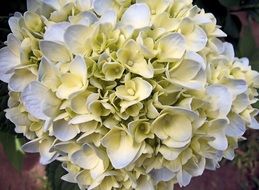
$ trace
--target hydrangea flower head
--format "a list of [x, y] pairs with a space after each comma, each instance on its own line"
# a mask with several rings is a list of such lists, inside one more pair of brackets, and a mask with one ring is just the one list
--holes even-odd
[[27, 0], [28, 11], [23, 14], [16, 13], [10, 18], [9, 23], [12, 33], [8, 35], [6, 46], [0, 50], [0, 79], [8, 84], [10, 98], [5, 116], [14, 123], [16, 132], [24, 134], [30, 141], [22, 147], [26, 152], [39, 152], [41, 164], [47, 164], [55, 160], [60, 160], [67, 173], [62, 179], [79, 185], [80, 189], [106, 190], [117, 189], [156, 190], [172, 189], [175, 183], [181, 186], [188, 185], [192, 177], [201, 175], [205, 169], [216, 169], [223, 158], [234, 159], [234, 150], [247, 128], [259, 129], [259, 126], [255, 118], [259, 111], [251, 106], [255, 103], [259, 84], [259, 73], [251, 69], [248, 59], [235, 57], [232, 45], [219, 39], [226, 36], [217, 24], [214, 16], [193, 5], [191, 0], [32, 0]]

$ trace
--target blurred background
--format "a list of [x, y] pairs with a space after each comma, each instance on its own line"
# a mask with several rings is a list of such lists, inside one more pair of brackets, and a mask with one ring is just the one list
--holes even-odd
[[[26, 140], [20, 135], [16, 135], [14, 131], [14, 127], [12, 123], [5, 119], [3, 110], [7, 108], [8, 92], [6, 84], [0, 82], [0, 176], [0, 190], [78, 190], [77, 186], [61, 181], [60, 178], [65, 172], [61, 167], [59, 163], [55, 162], [45, 167], [39, 164], [39, 156], [36, 154], [26, 154], [21, 150], [21, 146]], [[237, 57], [248, 57], [253, 68], [259, 71], [259, 0], [194, 0], [194, 4], [196, 4], [207, 12], [212, 12], [217, 19], [219, 25], [223, 26], [223, 30], [229, 35], [224, 39], [234, 45]], [[220, 168], [216, 171], [207, 171], [200, 177], [193, 178], [190, 185], [185, 188], [176, 187], [177, 190], [259, 190], [259, 131], [249, 130], [245, 135], [249, 139], [240, 143], [240, 148], [236, 150], [237, 156], [234, 161], [229, 161], [223, 160]], [[10, 31], [8, 24], [8, 18], [16, 12], [26, 12], [26, 0], [10, 0], [4, 2], [5, 5], [0, 6], [0, 48], [4, 46], [7, 35]], [[254, 105], [259, 108], [259, 104]]]

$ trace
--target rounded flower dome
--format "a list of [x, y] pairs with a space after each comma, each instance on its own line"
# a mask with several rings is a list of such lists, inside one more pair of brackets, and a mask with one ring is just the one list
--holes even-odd
[[67, 173], [62, 179], [72, 183], [77, 183], [80, 189], [109, 190], [114, 189], [159, 190], [172, 189], [175, 183], [181, 186], [188, 185], [192, 177], [201, 175], [205, 169], [215, 170], [223, 158], [234, 159], [234, 150], [247, 128], [259, 129], [259, 126], [255, 118], [259, 111], [251, 106], [255, 103], [259, 84], [259, 73], [250, 69], [248, 59], [235, 57], [232, 45], [219, 39], [226, 36], [217, 24], [214, 16], [193, 5], [191, 0], [37, 0], [27, 0], [28, 11], [23, 14], [17, 12], [8, 20], [12, 33], [8, 35], [6, 46], [0, 50], [0, 79], [8, 84], [10, 98], [6, 112], [6, 117], [15, 124], [15, 132], [24, 134], [30, 141], [22, 147], [27, 152], [39, 152], [42, 165], [59, 159]]

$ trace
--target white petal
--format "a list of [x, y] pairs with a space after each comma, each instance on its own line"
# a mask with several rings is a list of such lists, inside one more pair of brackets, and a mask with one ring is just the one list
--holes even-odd
[[245, 133], [246, 129], [244, 120], [237, 114], [235, 113], [230, 113], [228, 116], [228, 118], [230, 122], [227, 126], [225, 131], [227, 136], [236, 137], [240, 137]]
[[226, 55], [226, 57], [227, 57], [231, 60], [233, 60], [235, 56], [234, 48], [233, 45], [227, 42], [225, 42], [223, 43], [224, 47], [224, 55]]
[[101, 24], [109, 23], [113, 25], [114, 26], [116, 25], [117, 17], [116, 12], [114, 11], [109, 11], [105, 12], [102, 16], [99, 21]]
[[69, 124], [80, 124], [85, 123], [91, 121], [101, 121], [99, 117], [96, 116], [91, 114], [86, 114], [88, 115], [79, 115], [72, 118], [69, 122]]
[[72, 139], [80, 132], [78, 126], [76, 125], [72, 125], [68, 124], [68, 122], [64, 120], [60, 120], [53, 123], [53, 133], [55, 137], [61, 141], [67, 141]]
[[76, 0], [76, 7], [81, 11], [86, 11], [91, 9], [93, 5], [91, 4], [93, 4], [93, 0]]
[[179, 149], [171, 148], [170, 146], [170, 148], [163, 145], [163, 146], [160, 147], [159, 152], [163, 155], [165, 159], [170, 160], [175, 160], [180, 154], [183, 150], [184, 149]]
[[234, 99], [237, 95], [238, 95], [243, 93], [247, 91], [247, 84], [245, 80], [235, 79], [225, 79], [222, 81], [222, 85], [223, 84], [229, 89], [233, 96]]
[[211, 110], [212, 108], [213, 110], [214, 111], [218, 113], [214, 114], [216, 113], [212, 113], [212, 116], [215, 117], [221, 118], [225, 118], [229, 112], [231, 108], [232, 102], [232, 97], [230, 93], [226, 87], [219, 85], [212, 85], [207, 87], [207, 94], [213, 99], [209, 101], [213, 103]]
[[181, 186], [186, 186], [190, 183], [192, 176], [193, 175], [191, 175], [187, 172], [185, 170], [181, 170], [181, 171], [177, 173], [177, 180], [181, 188]]
[[175, 173], [174, 173], [168, 169], [166, 168], [162, 168], [160, 169], [153, 169], [150, 173], [151, 176], [154, 181], [155, 185], [156, 184], [162, 181], [170, 181], [174, 176], [175, 178]]
[[222, 150], [222, 151], [226, 150], [228, 146], [228, 142], [225, 133], [225, 128], [228, 122], [227, 120], [223, 119], [219, 119], [217, 120], [211, 121], [209, 128], [208, 134], [213, 137], [214, 137], [214, 139], [213, 141], [209, 141], [208, 144], [217, 150]]
[[20, 112], [22, 111], [18, 108], [20, 107], [12, 107], [14, 108], [10, 108], [5, 110], [6, 114], [6, 118], [8, 119], [16, 125], [21, 126], [28, 126], [32, 123], [31, 122], [28, 117], [28, 114], [24, 112]]
[[158, 59], [165, 62], [168, 61], [172, 61], [177, 60], [182, 58], [185, 52], [185, 43], [186, 43], [184, 38], [183, 35], [182, 35], [178, 33], [172, 33], [168, 35], [161, 38], [158, 42], [158, 48], [160, 52], [159, 51]]
[[204, 83], [202, 83], [199, 81], [191, 80], [193, 81], [182, 81], [175, 79], [166, 79], [173, 84], [176, 84], [185, 88], [188, 89], [200, 90], [204, 88]]
[[191, 142], [191, 138], [188, 139], [184, 141], [177, 141], [169, 137], [170, 138], [168, 138], [165, 140], [163, 140], [163, 144], [164, 144], [169, 147], [172, 148], [170, 147], [176, 148], [180, 148], [184, 147]]
[[204, 60], [201, 56], [196, 53], [192, 52], [187, 52], [182, 63], [171, 72], [170, 77], [175, 78], [176, 78], [181, 81], [185, 81], [189, 82], [191, 80], [195, 79], [195, 78], [200, 70], [205, 70], [205, 64]]
[[72, 174], [72, 173], [68, 173], [64, 175], [61, 177], [61, 179], [70, 183], [77, 183], [76, 177], [77, 176]]
[[94, 0], [94, 5], [93, 3], [94, 9], [94, 10], [98, 15], [102, 15], [106, 13], [105, 12], [112, 10], [113, 10], [113, 6], [114, 4], [113, 0]]
[[65, 31], [70, 25], [70, 23], [66, 22], [60, 22], [62, 23], [58, 23], [50, 25], [46, 28], [46, 30], [44, 34], [44, 38], [42, 38], [46, 41], [63, 42], [64, 42], [64, 35]]
[[65, 42], [67, 46], [68, 46], [72, 53], [79, 55], [83, 55], [86, 53], [87, 45], [86, 41], [88, 37], [93, 35], [93, 31], [88, 27], [83, 25], [73, 25], [69, 27], [68, 28], [64, 35]]
[[30, 70], [26, 69], [22, 69], [20, 70], [16, 70], [14, 74], [10, 79], [9, 83], [9, 87], [12, 91], [17, 92], [22, 92], [27, 85], [33, 81], [35, 81], [37, 79], [36, 75], [33, 74]]
[[58, 154], [55, 153], [57, 152], [50, 152], [50, 148], [52, 147], [53, 143], [53, 139], [49, 138], [45, 139], [44, 139], [40, 141], [39, 145], [40, 161], [41, 164], [46, 165], [50, 163], [56, 159], [58, 155]]
[[259, 128], [259, 122], [253, 117], [252, 116], [250, 125], [248, 125], [248, 127], [254, 129], [258, 130]]
[[86, 85], [87, 75], [87, 69], [86, 65], [85, 60], [84, 58], [80, 56], [76, 56], [72, 62], [71, 61], [70, 70], [71, 73], [76, 75], [80, 77], [82, 79], [83, 85]]
[[58, 0], [41, 0], [48, 5], [49, 5], [55, 9], [58, 10], [62, 7], [61, 6]]
[[81, 115], [89, 113], [88, 112], [88, 110], [86, 104], [86, 100], [88, 95], [89, 95], [86, 91], [86, 93], [81, 93], [76, 95], [72, 97], [71, 96], [70, 102], [70, 106], [73, 112], [74, 111], [76, 113]]
[[0, 74], [0, 80], [4, 81], [4, 82], [8, 83], [10, 78], [12, 75], [12, 73], [7, 73], [16, 66], [20, 64], [20, 58], [14, 54], [13, 53], [8, 47], [3, 47], [5, 48], [0, 49], [0, 69], [1, 67]]
[[238, 95], [233, 102], [232, 108], [233, 112], [238, 113], [240, 113], [244, 111], [251, 103], [247, 94], [243, 93], [243, 94]]
[[132, 137], [128, 135], [125, 131], [118, 129], [113, 128], [102, 140], [102, 143], [105, 148], [106, 146], [107, 153], [114, 168], [116, 169], [120, 169], [124, 168], [130, 164], [135, 158], [138, 153], [140, 148], [140, 144], [135, 144], [135, 143]]
[[33, 116], [39, 119], [46, 120], [50, 117], [54, 117], [56, 114], [59, 108], [60, 102], [60, 100], [56, 98], [56, 96], [47, 88], [40, 83], [35, 81], [35, 82], [30, 83], [24, 90], [21, 96], [25, 107], [28, 112]]
[[22, 148], [25, 152], [30, 153], [38, 153], [39, 151], [39, 143], [40, 139], [37, 139], [30, 141], [22, 146]]
[[134, 29], [138, 29], [150, 26], [151, 19], [151, 15], [149, 7], [145, 4], [144, 3], [140, 3], [138, 4], [134, 4], [129, 7], [124, 13], [121, 19], [122, 24], [127, 26], [128, 25], [132, 26]]
[[12, 32], [17, 39], [22, 40], [23, 40], [23, 35], [21, 31], [21, 29], [19, 25], [19, 22], [22, 16], [19, 12], [18, 15], [16, 12], [15, 15], [9, 18], [8, 23]]
[[51, 6], [45, 3], [41, 0], [27, 0], [27, 10], [33, 12], [39, 13], [39, 15], [42, 15], [46, 17], [49, 17], [50, 13], [54, 11], [54, 8]]
[[185, 35], [186, 43], [186, 49], [192, 51], [197, 52], [201, 50], [206, 46], [207, 42], [207, 36], [205, 32], [200, 27], [196, 26], [194, 30], [194, 31], [187, 35]]
[[55, 91], [60, 84], [60, 78], [59, 80], [60, 75], [58, 69], [55, 67], [56, 66], [48, 61], [43, 57], [39, 66], [38, 75], [38, 80], [46, 86], [52, 90]]
[[19, 39], [17, 39], [12, 33], [8, 35], [7, 40], [7, 45], [8, 47], [12, 52], [14, 54], [18, 57], [20, 56], [20, 53], [21, 43]]
[[70, 23], [75, 24], [83, 25], [88, 26], [89, 26], [98, 21], [98, 19], [96, 15], [92, 12], [88, 11], [84, 12], [82, 12], [78, 14], [75, 16], [70, 16], [69, 19]]
[[151, 181], [150, 178], [147, 176], [141, 176], [138, 180], [138, 184], [136, 188], [136, 190], [155, 190], [154, 187], [152, 179]]
[[137, 62], [133, 65], [134, 66], [130, 68], [130, 71], [134, 73], [138, 74], [146, 78], [152, 78], [154, 75], [154, 70], [152, 65], [147, 63], [143, 58], [143, 61]]
[[49, 60], [55, 62], [69, 62], [71, 59], [71, 55], [68, 49], [63, 45], [62, 44], [50, 41], [40, 41], [39, 45], [40, 47], [40, 49], [45, 57]]
[[132, 80], [135, 82], [136, 86], [136, 92], [135, 96], [137, 96], [139, 101], [141, 101], [147, 98], [151, 95], [153, 88], [153, 86], [148, 82], [142, 79], [142, 78], [137, 77]]
[[83, 149], [76, 152], [71, 156], [71, 161], [75, 164], [81, 167], [81, 168], [90, 170], [96, 167], [96, 166], [100, 160], [100, 159], [96, 154], [94, 150], [86, 144], [83, 147]]
[[194, 158], [190, 159], [186, 165], [185, 163], [184, 170], [186, 171], [193, 176], [198, 176], [202, 175], [205, 169], [206, 159], [203, 157], [199, 158], [201, 159]]

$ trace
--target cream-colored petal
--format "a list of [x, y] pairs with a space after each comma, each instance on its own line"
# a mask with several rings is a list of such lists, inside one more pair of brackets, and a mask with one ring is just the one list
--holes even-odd
[[19, 107], [12, 107], [14, 108], [9, 108], [5, 110], [6, 115], [5, 113], [6, 118], [10, 120], [10, 121], [16, 125], [21, 126], [28, 126], [32, 123], [31, 122], [28, 117], [28, 114], [24, 112], [21, 112], [21, 108], [20, 110]]
[[22, 149], [26, 152], [31, 153], [35, 153], [39, 152], [39, 143], [40, 139], [38, 138], [36, 139], [35, 139], [26, 143], [22, 146]]
[[168, 61], [173, 61], [178, 60], [182, 58], [185, 52], [186, 40], [185, 42], [184, 36], [179, 33], [172, 33], [165, 36], [158, 40], [158, 51], [159, 49], [158, 59], [165, 62]]
[[89, 50], [89, 44], [87, 44], [87, 38], [88, 38], [94, 34], [94, 30], [92, 28], [82, 25], [73, 25], [69, 27], [68, 28], [65, 32], [64, 37], [66, 45], [68, 46], [71, 52], [77, 55], [85, 55]]
[[177, 158], [183, 150], [183, 148], [174, 148], [168, 147], [164, 145], [163, 145], [159, 148], [159, 152], [163, 155], [165, 159], [169, 160], [173, 160], [177, 159]]
[[58, 120], [60, 121], [55, 121], [53, 124], [53, 133], [55, 137], [61, 141], [67, 141], [72, 139], [80, 132], [78, 126], [76, 125], [70, 125], [67, 121], [63, 120]]
[[151, 64], [147, 63], [145, 59], [139, 59], [141, 60], [137, 60], [132, 67], [129, 67], [129, 70], [134, 73], [137, 74], [138, 74], [144, 77], [145, 78], [152, 78], [154, 76], [154, 72], [153, 67]]
[[228, 143], [225, 132], [226, 124], [227, 126], [228, 121], [224, 119], [217, 119], [219, 120], [214, 120], [210, 122], [208, 133], [210, 136], [214, 137], [214, 140], [208, 142], [209, 145], [218, 150], [222, 150], [223, 151], [227, 149], [228, 145]]
[[53, 62], [69, 62], [71, 59], [71, 54], [68, 49], [67, 49], [65, 45], [56, 42], [50, 41], [40, 41], [39, 45], [40, 47], [40, 49], [45, 57], [49, 60]]
[[56, 0], [42, 0], [43, 2], [49, 5], [55, 9], [58, 10], [62, 7], [61, 6], [60, 1]]
[[147, 98], [151, 95], [153, 88], [153, 86], [148, 82], [139, 77], [137, 77], [132, 80], [133, 81], [134, 81], [136, 85], [136, 91], [135, 96], [136, 96], [138, 101], [141, 101]]
[[41, 83], [35, 81], [31, 83], [23, 90], [22, 95], [21, 95], [23, 103], [27, 111], [33, 116], [39, 119], [46, 120], [50, 117], [54, 117], [56, 116], [59, 109], [60, 103], [61, 103], [59, 99], [57, 99], [55, 95], [46, 87], [41, 84]]
[[246, 129], [244, 120], [237, 114], [235, 113], [232, 113], [228, 114], [229, 123], [226, 127], [226, 130], [225, 131], [227, 136], [236, 137], [240, 137], [245, 133]]
[[122, 24], [125, 25], [129, 25], [133, 27], [134, 29], [138, 29], [150, 26], [151, 15], [149, 7], [146, 4], [142, 3], [137, 3], [139, 4], [134, 4], [129, 7], [124, 13], [122, 16], [121, 21]]
[[83, 145], [82, 149], [74, 153], [71, 158], [72, 162], [76, 164], [81, 167], [81, 168], [90, 170], [94, 168], [98, 165], [101, 160], [100, 159], [95, 152], [89, 145], [85, 144], [86, 145]]
[[84, 11], [86, 12], [82, 12], [74, 16], [70, 16], [69, 19], [70, 23], [75, 24], [89, 26], [93, 24], [98, 21], [98, 18], [97, 17], [93, 12], [89, 11]]
[[91, 121], [102, 121], [99, 119], [101, 118], [92, 114], [87, 114], [85, 115], [80, 115], [75, 117], [69, 121], [69, 124], [80, 124], [85, 123]]
[[193, 175], [191, 175], [187, 172], [184, 170], [180, 170], [177, 174], [177, 180], [181, 188], [183, 185], [184, 187], [188, 185], [190, 183], [192, 176]]
[[73, 74], [79, 76], [82, 81], [83, 85], [86, 85], [87, 75], [87, 68], [86, 63], [84, 58], [80, 56], [76, 56], [72, 62], [71, 61], [70, 68], [70, 72]]
[[19, 23], [22, 16], [21, 13], [15, 13], [14, 16], [10, 17], [8, 21], [8, 23], [13, 34], [17, 39], [22, 40], [23, 40], [23, 35], [21, 31], [21, 29]]
[[99, 21], [101, 24], [105, 24], [109, 23], [107, 24], [112, 24], [112, 26], [115, 26], [116, 25], [117, 17], [116, 12], [111, 10], [109, 11], [108, 11], [103, 14], [99, 20]]
[[186, 35], [185, 36], [186, 48], [187, 50], [197, 52], [201, 50], [206, 46], [207, 42], [208, 41], [207, 36], [203, 29], [197, 26], [196, 26], [194, 30], [190, 34]]
[[36, 75], [32, 73], [29, 69], [19, 69], [21, 70], [16, 70], [14, 74], [10, 79], [9, 84], [9, 88], [13, 91], [18, 92], [22, 92], [27, 85], [33, 81], [35, 81], [37, 79]]
[[130, 164], [136, 157], [140, 149], [141, 144], [138, 144], [134, 143], [134, 141], [132, 137], [123, 130], [117, 128], [113, 128], [109, 133], [105, 135], [105, 136], [102, 140], [102, 145], [107, 148], [106, 149], [109, 158], [112, 164], [115, 169], [120, 169], [124, 168]]
[[211, 108], [209, 108], [208, 112], [212, 117], [219, 118], [225, 118], [229, 112], [231, 108], [232, 102], [232, 97], [229, 91], [226, 87], [219, 85], [212, 85], [207, 87], [207, 93], [211, 98], [210, 102], [212, 103]]
[[90, 10], [93, 6], [93, 0], [75, 0], [76, 7], [81, 11], [86, 11]]
[[7, 45], [10, 51], [18, 57], [20, 56], [20, 53], [21, 41], [15, 37], [11, 32], [9, 35], [8, 33], [7, 40]]
[[166, 168], [163, 168], [159, 169], [155, 169], [150, 172], [150, 174], [152, 178], [153, 179], [155, 184], [156, 184], [162, 181], [169, 181], [173, 178], [175, 177], [175, 173]]
[[106, 13], [106, 12], [114, 9], [114, 1], [112, 0], [94, 0], [94, 5], [93, 3], [94, 10], [98, 15], [102, 15]]
[[0, 75], [0, 80], [1, 80], [8, 83], [12, 74], [13, 73], [7, 73], [16, 66], [20, 64], [20, 58], [13, 53], [8, 47], [3, 47], [5, 48], [0, 49], [0, 68], [1, 66]]
[[39, 66], [38, 75], [38, 80], [46, 86], [48, 86], [51, 90], [55, 91], [58, 87], [60, 84], [60, 74], [58, 70], [55, 66], [55, 65], [51, 63], [48, 61], [43, 57]]
[[66, 30], [70, 25], [70, 23], [66, 22], [60, 22], [62, 23], [58, 23], [52, 24], [48, 26], [47, 27], [45, 32], [44, 35], [43, 39], [47, 41], [62, 42], [64, 42], [64, 34]]

